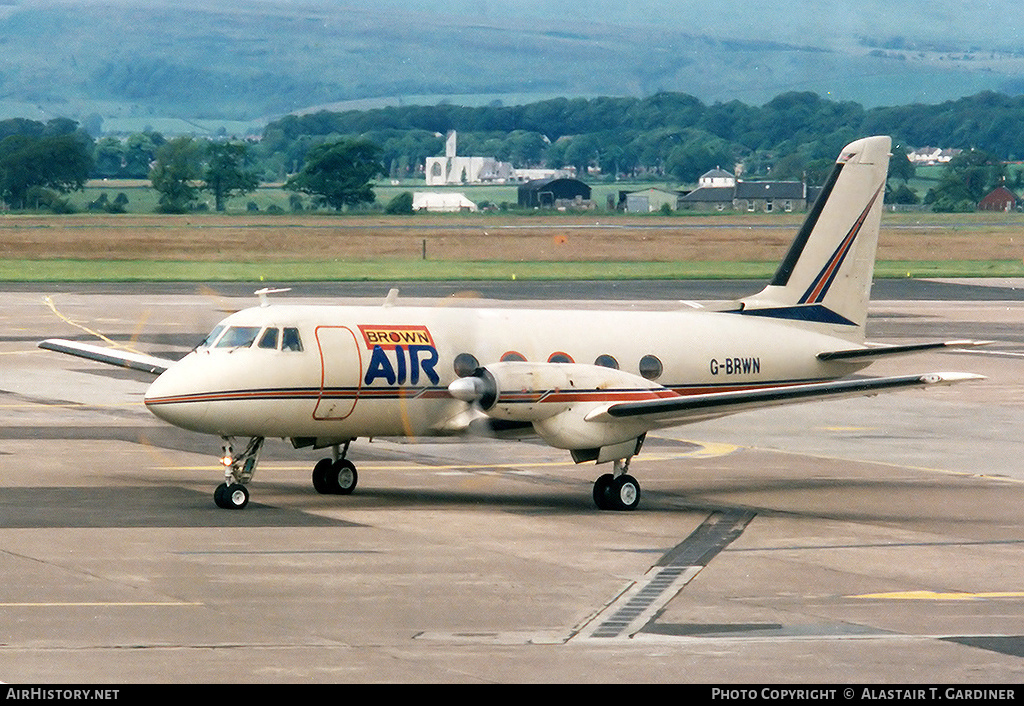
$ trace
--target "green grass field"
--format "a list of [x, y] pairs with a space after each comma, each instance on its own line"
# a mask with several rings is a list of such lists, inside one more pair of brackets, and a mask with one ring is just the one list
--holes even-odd
[[[68, 198], [76, 211], [85, 212], [90, 204], [104, 194], [111, 203], [122, 192], [128, 198], [127, 213], [150, 214], [157, 212], [157, 194], [146, 180], [91, 180], [82, 191], [72, 193]], [[422, 181], [411, 181], [397, 184], [382, 183], [375, 186], [376, 202], [371, 208], [382, 209], [393, 197], [402, 192], [435, 191], [460, 192], [476, 203], [488, 202], [495, 205], [508, 204], [514, 207], [518, 200], [518, 185], [473, 185], [442, 187], [429, 187]], [[227, 203], [227, 213], [249, 213], [249, 204], [254, 203], [261, 214], [274, 205], [285, 212], [291, 211], [290, 199], [292, 192], [285, 191], [280, 185], [264, 184], [253, 193], [230, 199]], [[610, 195], [617, 200], [619, 190], [639, 190], [653, 187], [675, 189], [680, 185], [657, 182], [613, 182], [592, 184], [592, 198], [603, 211]], [[213, 197], [204, 192], [200, 201], [213, 211]], [[302, 196], [304, 207], [308, 209], [311, 200], [306, 196]]]
[[[554, 280], [703, 279], [744, 279], [767, 280], [774, 272], [777, 264], [758, 262], [503, 262], [499, 261], [477, 262], [406, 260], [248, 263], [244, 262], [65, 260], [0, 260], [0, 281], [36, 282], [221, 281], [283, 282], [300, 281], [339, 281]], [[1024, 265], [1017, 261], [929, 261], [923, 262], [879, 261], [875, 271], [875, 278], [1024, 277]]]

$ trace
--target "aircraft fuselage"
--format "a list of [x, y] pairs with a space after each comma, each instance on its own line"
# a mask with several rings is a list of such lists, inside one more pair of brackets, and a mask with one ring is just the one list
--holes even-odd
[[[226, 332], [242, 328], [250, 333], [245, 346], [209, 341], [155, 380], [145, 398], [152, 413], [183, 428], [224, 436], [255, 436], [308, 439], [331, 444], [360, 436], [426, 436], [463, 433], [472, 415], [471, 405], [452, 396], [447, 388], [455, 379], [471, 374], [477, 366], [502, 361], [560, 362], [612, 367], [679, 395], [757, 388], [834, 379], [858, 369], [858, 364], [818, 361], [817, 352], [851, 346], [851, 341], [790, 322], [750, 317], [734, 312], [685, 311], [574, 311], [425, 307], [333, 307], [276, 305], [239, 311], [221, 322]], [[590, 404], [652, 395], [643, 385], [618, 384], [612, 389], [574, 389], [570, 404]], [[269, 331], [298, 330], [302, 351], [260, 344]], [[542, 389], [522, 404], [566, 404], [567, 398]]]

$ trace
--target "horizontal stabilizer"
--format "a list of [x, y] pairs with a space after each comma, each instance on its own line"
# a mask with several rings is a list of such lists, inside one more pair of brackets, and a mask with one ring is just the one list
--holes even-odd
[[47, 339], [38, 344], [39, 348], [67, 354], [94, 361], [136, 370], [155, 375], [159, 375], [168, 369], [175, 361], [142, 354], [125, 351], [62, 339]]
[[872, 346], [863, 348], [823, 352], [818, 354], [817, 359], [825, 361], [852, 360], [871, 359], [888, 356], [907, 354], [943, 348], [960, 349], [978, 347], [992, 344], [992, 341], [956, 340], [952, 341], [923, 343], [917, 344]]
[[879, 393], [985, 379], [980, 375], [954, 372], [874, 378], [860, 378], [821, 383], [798, 384], [757, 389], [703, 394], [611, 404], [591, 411], [586, 417], [587, 421], [606, 422], [630, 419], [651, 421], [656, 426], [668, 426], [718, 417], [733, 413], [800, 402], [861, 396], [871, 396]]

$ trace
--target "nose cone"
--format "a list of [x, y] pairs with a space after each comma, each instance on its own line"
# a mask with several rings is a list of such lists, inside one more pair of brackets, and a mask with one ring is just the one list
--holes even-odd
[[206, 421], [209, 409], [209, 388], [207, 375], [197, 359], [198, 353], [191, 353], [158, 377], [149, 387], [144, 398], [145, 405], [155, 416], [173, 425], [194, 431], [208, 432]]

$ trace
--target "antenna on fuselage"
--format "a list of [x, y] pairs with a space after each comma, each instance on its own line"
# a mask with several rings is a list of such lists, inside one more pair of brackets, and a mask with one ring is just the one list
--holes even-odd
[[386, 308], [394, 306], [399, 294], [399, 290], [396, 288], [391, 288], [388, 293], [383, 304], [383, 307]]
[[254, 292], [259, 298], [261, 307], [265, 307], [269, 306], [269, 302], [268, 295], [271, 294], [282, 293], [290, 291], [290, 288], [263, 288]]

